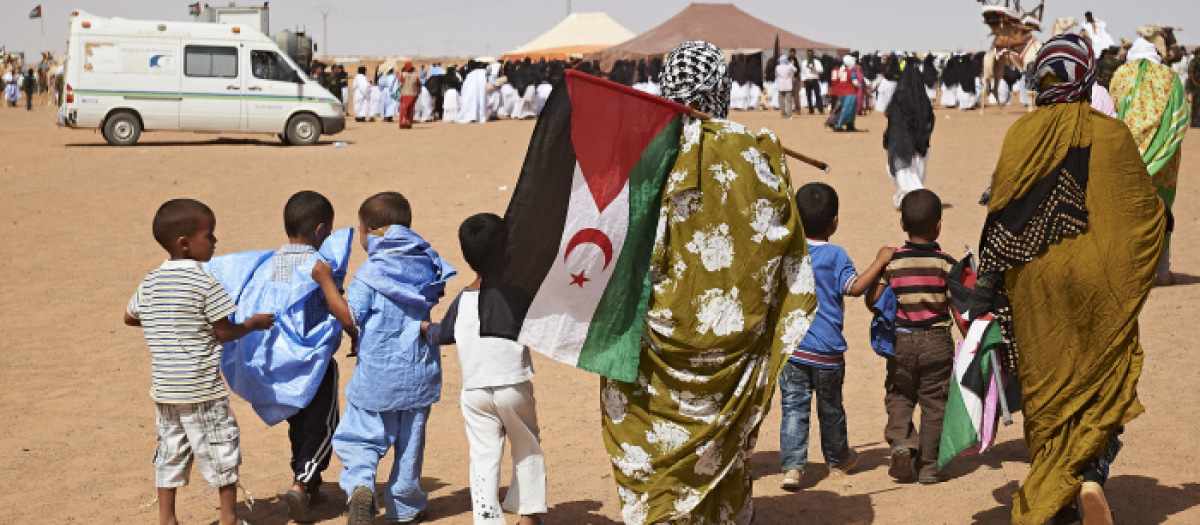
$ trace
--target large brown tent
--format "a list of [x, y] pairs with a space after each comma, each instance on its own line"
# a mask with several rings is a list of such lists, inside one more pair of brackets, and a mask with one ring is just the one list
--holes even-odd
[[799, 50], [813, 49], [818, 52], [845, 54], [849, 52], [848, 48], [814, 41], [773, 25], [748, 14], [732, 4], [717, 4], [693, 3], [673, 17], [656, 27], [623, 43], [583, 56], [586, 61], [599, 60], [603, 70], [608, 70], [616, 60], [638, 59], [664, 56], [684, 41], [703, 40], [714, 44], [725, 51], [772, 50], [777, 35], [781, 49], [795, 48]]

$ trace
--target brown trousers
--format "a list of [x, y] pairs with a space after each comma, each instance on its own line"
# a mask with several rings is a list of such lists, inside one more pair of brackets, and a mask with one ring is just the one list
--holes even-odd
[[[948, 327], [914, 332], [897, 331], [895, 343], [895, 357], [887, 362], [885, 406], [889, 417], [884, 436], [892, 448], [912, 449], [920, 477], [936, 476], [937, 461], [950, 380], [953, 372], [954, 343]], [[921, 408], [921, 421], [919, 433], [913, 423], [913, 413], [918, 403]]]

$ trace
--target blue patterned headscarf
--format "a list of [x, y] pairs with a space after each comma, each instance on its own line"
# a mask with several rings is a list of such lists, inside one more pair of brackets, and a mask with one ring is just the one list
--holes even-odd
[[1039, 92], [1036, 98], [1037, 106], [1076, 101], [1089, 95], [1097, 75], [1095, 58], [1089, 40], [1074, 34], [1064, 34], [1048, 40], [1030, 65], [1025, 86], [1030, 90]]

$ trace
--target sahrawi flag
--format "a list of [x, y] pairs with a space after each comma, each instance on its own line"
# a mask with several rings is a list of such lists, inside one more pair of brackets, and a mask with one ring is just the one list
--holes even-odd
[[43, 6], [39, 5], [33, 9], [29, 14], [29, 19], [37, 19], [42, 17], [42, 7]]
[[678, 152], [683, 114], [690, 112], [688, 107], [575, 71], [567, 71], [566, 78], [555, 86], [536, 124], [521, 173], [504, 218], [510, 231], [510, 259], [501, 275], [484, 277], [481, 295], [481, 335], [511, 338], [554, 359], [619, 381], [636, 381], [642, 329], [650, 292], [649, 267], [665, 180]]
[[192, 16], [197, 16], [201, 14], [201, 4], [199, 3], [189, 4], [189, 14]]
[[995, 369], [998, 359], [996, 353], [1004, 343], [998, 322], [989, 315], [973, 321], [956, 355], [945, 412], [939, 451], [938, 468], [942, 468], [952, 459], [960, 455], [985, 452], [995, 440], [1000, 390]]

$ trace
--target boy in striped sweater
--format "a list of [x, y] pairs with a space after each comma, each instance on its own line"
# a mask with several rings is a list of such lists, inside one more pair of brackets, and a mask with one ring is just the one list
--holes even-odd
[[842, 401], [842, 390], [845, 374], [844, 353], [848, 346], [843, 335], [844, 296], [861, 296], [878, 277], [895, 249], [882, 247], [871, 266], [859, 276], [845, 249], [827, 242], [838, 227], [838, 196], [833, 188], [823, 183], [809, 183], [797, 191], [796, 200], [809, 249], [809, 262], [814, 279], [818, 304], [817, 313], [806, 335], [785, 365], [780, 378], [782, 416], [781, 429], [781, 468], [785, 474], [780, 486], [787, 490], [797, 490], [806, 465], [812, 399], [815, 393], [824, 459], [830, 467], [848, 473], [857, 463], [857, 453], [849, 447], [845, 410]]
[[[895, 356], [887, 365], [885, 406], [889, 417], [884, 436], [892, 447], [889, 474], [898, 481], [912, 481], [915, 476], [921, 484], [938, 483], [937, 461], [949, 382], [952, 373], [954, 346], [951, 331], [950, 298], [947, 284], [949, 273], [957, 261], [942, 251], [937, 243], [941, 227], [941, 201], [933, 192], [923, 189], [908, 193], [901, 202], [901, 224], [909, 238], [904, 247], [896, 250], [878, 282], [872, 284], [867, 304], [873, 305], [889, 285], [897, 297]], [[919, 431], [913, 426], [912, 415], [918, 403], [921, 408], [921, 425]]]
[[151, 354], [152, 385], [149, 393], [156, 404], [158, 444], [154, 459], [160, 525], [177, 525], [175, 503], [177, 488], [188, 484], [192, 463], [197, 463], [206, 482], [219, 491], [221, 525], [236, 524], [236, 490], [241, 460], [239, 427], [229, 404], [227, 390], [219, 371], [222, 343], [239, 339], [252, 331], [272, 328], [275, 315], [268, 313], [255, 314], [239, 324], [230, 320], [237, 308], [217, 279], [200, 266], [211, 259], [215, 250], [215, 215], [205, 204], [189, 199], [174, 199], [163, 204], [154, 217], [152, 229], [155, 239], [171, 257], [145, 277], [125, 309], [124, 324], [142, 328]]

